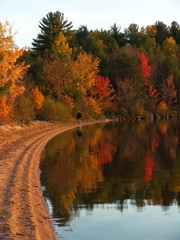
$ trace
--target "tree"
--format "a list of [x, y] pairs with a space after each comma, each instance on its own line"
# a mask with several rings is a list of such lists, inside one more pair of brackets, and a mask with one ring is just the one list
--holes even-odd
[[154, 38], [155, 35], [157, 31], [156, 30], [153, 26], [148, 25], [145, 30], [146, 34], [148, 37], [149, 38]]
[[140, 53], [139, 56], [141, 68], [143, 81], [145, 86], [148, 86], [149, 82], [148, 83], [148, 78], [150, 75], [150, 70], [151, 68], [148, 63], [148, 59], [145, 55], [144, 53]]
[[126, 28], [124, 32], [125, 32], [125, 35], [128, 42], [129, 43], [132, 45], [139, 47], [140, 46], [144, 43], [145, 39], [146, 38], [144, 33], [142, 32], [144, 31], [139, 31], [139, 27], [138, 25], [133, 23], [134, 24], [129, 24], [131, 25], [127, 28]]
[[135, 102], [136, 96], [136, 91], [134, 86], [133, 81], [127, 78], [126, 78], [122, 80], [121, 79], [117, 79], [117, 93], [118, 101], [119, 113], [123, 115], [129, 115], [131, 111], [133, 108]]
[[32, 103], [30, 99], [31, 98], [26, 97], [25, 95], [21, 95], [16, 99], [14, 108], [13, 117], [18, 120], [26, 124], [28, 124], [33, 120], [34, 116], [34, 108]]
[[126, 41], [125, 34], [120, 31], [121, 29], [122, 28], [118, 28], [116, 24], [116, 22], [112, 27], [111, 25], [110, 32], [111, 34], [116, 41], [119, 46], [122, 47], [126, 44]]
[[103, 77], [99, 75], [96, 75], [95, 80], [95, 82], [92, 90], [91, 93], [95, 99], [99, 102], [101, 107], [103, 107], [103, 109], [108, 109], [111, 105], [112, 107], [112, 101], [114, 97], [114, 90], [111, 85], [110, 83], [110, 79], [107, 77]]
[[31, 98], [34, 104], [36, 109], [40, 109], [42, 106], [44, 101], [44, 97], [41, 92], [41, 90], [40, 92], [38, 88], [36, 85], [35, 89], [32, 90], [32, 94]]
[[70, 58], [72, 54], [72, 49], [70, 48], [66, 38], [62, 32], [61, 31], [52, 45], [52, 56], [56, 55], [60, 58]]
[[41, 33], [38, 34], [37, 39], [33, 39], [33, 44], [32, 42], [33, 47], [32, 49], [39, 55], [44, 55], [49, 52], [52, 48], [52, 47], [59, 36], [60, 32], [62, 32], [66, 37], [70, 37], [70, 36], [72, 33], [72, 22], [67, 22], [69, 21], [64, 19], [64, 14], [58, 11], [55, 12], [51, 12], [49, 13], [40, 21], [39, 26], [41, 30]]
[[100, 32], [96, 30], [97, 31], [91, 31], [88, 36], [85, 43], [84, 50], [87, 52], [92, 54], [97, 57], [101, 59], [104, 59], [106, 56], [106, 45], [103, 40], [102, 37], [102, 32]]
[[3, 97], [3, 102], [12, 107], [15, 100], [19, 95], [23, 93], [25, 89], [23, 81], [26, 71], [29, 66], [26, 66], [24, 62], [18, 63], [17, 61], [19, 57], [23, 54], [24, 49], [19, 50], [17, 46], [15, 44], [13, 39], [14, 35], [12, 32], [12, 27], [7, 21], [4, 25], [0, 22], [0, 97]]
[[162, 45], [162, 44], [169, 35], [169, 30], [167, 26], [167, 25], [160, 21], [158, 21], [154, 24], [153, 28], [154, 27], [156, 32], [155, 36], [156, 42], [157, 44]]
[[146, 40], [145, 41], [143, 45], [141, 46], [142, 52], [143, 52], [147, 53], [145, 54], [152, 58], [156, 53], [156, 41], [154, 37], [156, 33], [156, 30], [151, 26], [147, 26], [145, 29]]
[[176, 44], [180, 44], [180, 26], [177, 22], [173, 21], [171, 24], [171, 26], [169, 28], [170, 34], [172, 38], [173, 36], [173, 38], [176, 42]]
[[81, 92], [83, 96], [87, 96], [89, 91], [93, 86], [95, 82], [95, 77], [98, 72], [99, 62], [100, 62], [98, 58], [95, 57], [91, 54], [89, 54], [85, 52], [81, 52], [78, 56], [76, 61], [74, 63], [73, 69], [75, 76], [77, 89]]
[[73, 70], [73, 64], [71, 60], [67, 61], [64, 60], [59, 58], [57, 58], [53, 61], [46, 61], [45, 65], [44, 66], [44, 76], [47, 80], [49, 86], [52, 92], [53, 96], [57, 98], [59, 100], [63, 101], [65, 95], [72, 96], [75, 88]]
[[156, 105], [158, 100], [158, 96], [157, 91], [154, 86], [149, 80], [151, 67], [149, 66], [148, 59], [145, 55], [144, 53], [140, 53], [139, 56], [141, 69], [142, 73], [142, 77], [145, 89], [145, 92], [147, 92], [147, 97], [146, 95], [147, 103], [148, 110], [155, 110]]
[[167, 105], [168, 109], [170, 109], [170, 110], [176, 105], [177, 101], [177, 94], [174, 83], [173, 78], [173, 77], [171, 74], [163, 83], [161, 91], [162, 95], [162, 99]]
[[84, 47], [88, 36], [89, 34], [89, 32], [87, 26], [81, 25], [83, 26], [80, 26], [78, 30], [75, 32], [75, 36], [77, 44], [80, 46]]
[[12, 106], [9, 106], [7, 103], [7, 98], [8, 97], [4, 96], [0, 99], [0, 120], [7, 120], [9, 117], [9, 115], [12, 109]]
[[164, 55], [176, 57], [177, 56], [178, 48], [178, 47], [174, 39], [172, 38], [174, 37], [168, 37], [170, 38], [165, 38], [167, 39], [163, 42], [162, 46], [163, 52], [166, 54]]

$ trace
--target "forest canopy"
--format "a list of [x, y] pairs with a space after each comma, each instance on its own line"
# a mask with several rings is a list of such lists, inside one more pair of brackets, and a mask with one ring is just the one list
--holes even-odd
[[77, 29], [73, 29], [73, 24], [66, 19], [63, 13], [58, 11], [47, 13], [39, 22], [40, 33], [32, 41], [32, 48], [26, 49], [19, 49], [15, 44], [12, 32], [12, 27], [8, 22], [4, 23], [0, 23], [0, 121], [16, 119], [27, 123], [34, 119], [50, 121], [64, 121], [73, 118], [78, 111], [82, 111], [84, 119], [98, 119], [104, 116], [108, 117], [139, 118], [146, 118], [150, 115], [167, 116], [175, 115], [179, 114], [180, 104], [180, 25], [174, 20], [169, 27], [161, 21], [157, 21], [152, 25], [141, 27], [134, 23], [122, 31], [120, 26], [116, 23], [107, 30], [88, 30], [88, 27], [83, 25]]

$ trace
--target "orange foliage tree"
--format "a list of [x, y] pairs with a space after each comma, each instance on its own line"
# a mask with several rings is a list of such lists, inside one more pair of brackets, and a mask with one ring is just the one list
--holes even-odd
[[173, 77], [171, 74], [166, 80], [166, 81], [163, 82], [162, 91], [161, 89], [162, 93], [162, 98], [163, 100], [166, 104], [168, 108], [169, 109], [170, 109], [176, 105], [177, 101], [177, 91], [176, 91], [174, 82]]
[[7, 103], [7, 97], [5, 96], [1, 98], [0, 101], [0, 120], [4, 120], [9, 118], [9, 114], [11, 110], [11, 105], [10, 107]]
[[[7, 21], [4, 25], [0, 22], [0, 93], [1, 97], [6, 97], [2, 99], [1, 104], [2, 109], [4, 109], [4, 118], [7, 118], [8, 116], [7, 112], [10, 111], [17, 96], [23, 93], [25, 88], [22, 81], [28, 67], [27, 65], [26, 67], [24, 62], [20, 63], [17, 62], [17, 60], [23, 53], [24, 49], [19, 50], [17, 46], [15, 44], [13, 40], [14, 36], [12, 32], [12, 28], [8, 22]], [[1, 119], [3, 115], [3, 111], [1, 111]], [[6, 103], [6, 108], [5, 106]]]
[[141, 68], [143, 81], [145, 86], [148, 86], [149, 84], [148, 77], [149, 79], [150, 73], [151, 68], [148, 63], [148, 59], [145, 55], [144, 53], [140, 53], [139, 56], [140, 62], [140, 66]]
[[36, 85], [35, 89], [32, 90], [32, 97], [31, 97], [36, 109], [40, 109], [43, 104], [44, 100], [44, 97], [40, 90], [39, 90], [37, 86]]
[[73, 80], [74, 82], [74, 77], [72, 69], [73, 65], [72, 61], [70, 60], [66, 60], [68, 61], [58, 58], [57, 58], [53, 61], [47, 61], [44, 66], [44, 75], [47, 80], [48, 80], [49, 86], [54, 96], [56, 96], [59, 101], [64, 101], [64, 96], [67, 95], [67, 96], [71, 95], [75, 86]]

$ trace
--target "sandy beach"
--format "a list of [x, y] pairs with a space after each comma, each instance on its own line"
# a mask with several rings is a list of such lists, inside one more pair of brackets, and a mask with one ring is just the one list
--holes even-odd
[[[22, 240], [52, 240], [56, 239], [55, 234], [49, 214], [47, 206], [42, 195], [40, 183], [39, 161], [40, 159], [41, 153], [46, 144], [51, 138], [60, 133], [79, 126], [77, 123], [61, 124], [45, 124], [37, 123], [28, 127], [22, 127], [12, 126], [8, 128], [0, 125], [0, 240], [6, 240], [15, 239]], [[92, 122], [85, 122], [80, 125], [85, 125], [95, 123], [101, 121], [96, 121]]]

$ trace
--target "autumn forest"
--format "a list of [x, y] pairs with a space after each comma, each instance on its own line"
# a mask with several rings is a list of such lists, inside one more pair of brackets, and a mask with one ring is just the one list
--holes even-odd
[[122, 31], [120, 26], [114, 23], [109, 30], [89, 30], [87, 26], [82, 25], [77, 30], [73, 29], [73, 24], [66, 19], [63, 13], [58, 11], [49, 13], [39, 21], [39, 33], [36, 39], [32, 39], [32, 47], [20, 49], [15, 44], [12, 25], [7, 22], [0, 24], [0, 121], [17, 120], [28, 124], [33, 120], [58, 121], [72, 120], [78, 111], [82, 111], [84, 119], [99, 119], [103, 117], [147, 118], [151, 115], [162, 117], [178, 115], [180, 107], [180, 25], [174, 21], [168, 26], [159, 20], [152, 25], [140, 28], [135, 22]]

